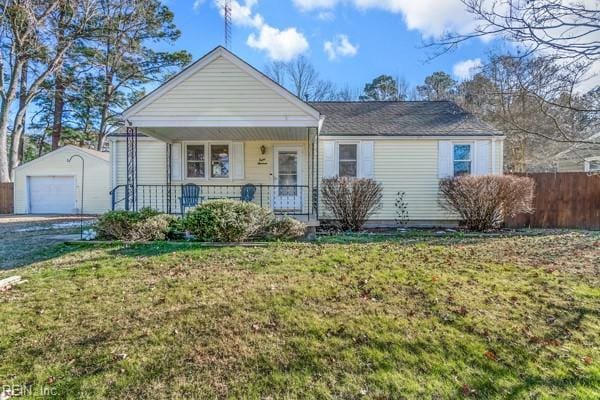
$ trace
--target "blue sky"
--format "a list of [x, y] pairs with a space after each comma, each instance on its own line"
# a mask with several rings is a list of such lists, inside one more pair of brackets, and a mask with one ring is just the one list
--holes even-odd
[[[324, 79], [328, 79], [341, 86], [348, 84], [352, 88], [362, 89], [365, 83], [383, 73], [405, 78], [411, 85], [420, 84], [427, 75], [440, 69], [453, 74], [455, 66], [465, 63], [454, 78], [463, 78], [469, 70], [468, 65], [477, 65], [477, 59], [484, 60], [492, 44], [473, 39], [452, 53], [427, 61], [430, 50], [423, 48], [423, 41], [435, 36], [447, 29], [465, 30], [472, 22], [459, 0], [233, 0], [233, 32], [232, 51], [259, 69], [273, 60], [287, 61], [301, 54], [309, 58]], [[181, 29], [183, 35], [175, 47], [188, 50], [196, 59], [223, 42], [223, 21], [220, 8], [215, 4], [221, 0], [164, 0], [174, 12], [177, 26]]]

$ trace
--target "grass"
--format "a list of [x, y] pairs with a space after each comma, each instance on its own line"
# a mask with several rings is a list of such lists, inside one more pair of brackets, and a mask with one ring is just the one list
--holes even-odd
[[[535, 236], [482, 238], [453, 235], [439, 237], [420, 233], [394, 237], [369, 235], [327, 237], [314, 244], [273, 244], [257, 248], [201, 248], [186, 244], [58, 246], [45, 261], [18, 270], [29, 282], [0, 294], [0, 385], [25, 385], [31, 398], [48, 389], [57, 398], [75, 399], [250, 398], [376, 398], [499, 398], [599, 398], [600, 390], [600, 234], [577, 232]], [[4, 271], [0, 278], [17, 272]]]

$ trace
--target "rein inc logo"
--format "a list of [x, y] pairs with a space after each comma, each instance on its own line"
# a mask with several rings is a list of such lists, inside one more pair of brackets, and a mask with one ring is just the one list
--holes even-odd
[[56, 388], [50, 386], [44, 385], [36, 387], [32, 384], [2, 384], [0, 387], [0, 400], [5, 400], [18, 398], [23, 397], [53, 397], [57, 395]]

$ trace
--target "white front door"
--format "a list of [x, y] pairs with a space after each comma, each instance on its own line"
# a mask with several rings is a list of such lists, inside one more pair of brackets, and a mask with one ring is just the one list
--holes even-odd
[[71, 214], [76, 212], [76, 202], [75, 177], [71, 176], [28, 176], [29, 207], [30, 214]]
[[274, 185], [272, 197], [273, 209], [277, 211], [302, 211], [302, 188], [297, 186], [302, 184], [301, 168], [302, 156], [301, 146], [276, 146], [274, 149]]

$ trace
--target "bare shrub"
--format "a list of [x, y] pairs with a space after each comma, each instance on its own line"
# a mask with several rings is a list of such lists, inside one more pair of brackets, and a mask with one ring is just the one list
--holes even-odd
[[531, 178], [508, 175], [486, 175], [484, 176], [463, 176], [441, 180], [439, 185], [441, 196], [440, 204], [446, 209], [459, 214], [467, 229], [477, 231], [484, 231], [501, 227], [506, 217], [522, 213], [533, 213], [534, 182]]
[[359, 231], [370, 216], [374, 214], [381, 205], [382, 193], [382, 185], [372, 179], [339, 177], [327, 178], [322, 180], [321, 194], [323, 205], [331, 211], [339, 228], [346, 230]]
[[280, 219], [275, 218], [265, 229], [264, 237], [273, 240], [280, 240], [284, 241], [295, 240], [304, 236], [306, 232], [306, 224], [287, 216]]

